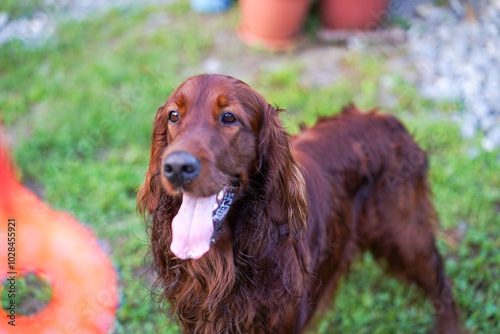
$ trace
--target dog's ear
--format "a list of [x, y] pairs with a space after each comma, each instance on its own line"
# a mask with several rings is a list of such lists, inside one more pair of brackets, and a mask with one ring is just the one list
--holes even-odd
[[[290, 228], [290, 232], [295, 234], [303, 230], [306, 223], [308, 212], [305, 183], [303, 175], [291, 152], [291, 147], [290, 138], [277, 114], [282, 110], [275, 108], [266, 102], [262, 106], [262, 115], [259, 133], [258, 146], [258, 170], [264, 176], [265, 197], [268, 202], [269, 213], [272, 220], [277, 221], [285, 219], [286, 221], [280, 223], [288, 223]], [[282, 213], [286, 213], [285, 217]]]
[[147, 215], [156, 212], [161, 196], [165, 194], [161, 186], [160, 175], [162, 170], [161, 165], [161, 156], [167, 145], [168, 125], [168, 115], [164, 110], [165, 106], [161, 106], [157, 111], [153, 124], [153, 131], [152, 138], [151, 153], [148, 170], [147, 170], [144, 183], [139, 188], [137, 199], [137, 211], [141, 214], [143, 218]]

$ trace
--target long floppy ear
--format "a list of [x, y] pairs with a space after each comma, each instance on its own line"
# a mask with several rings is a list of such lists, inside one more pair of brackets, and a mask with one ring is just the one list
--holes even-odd
[[162, 195], [164, 195], [160, 180], [161, 166], [161, 156], [167, 145], [167, 127], [168, 123], [166, 113], [163, 112], [165, 106], [161, 106], [157, 111], [153, 125], [152, 143], [151, 148], [151, 153], [148, 170], [147, 170], [144, 183], [139, 188], [137, 199], [137, 211], [141, 214], [143, 218], [156, 212]]
[[171, 242], [171, 233], [170, 224], [180, 205], [180, 199], [174, 197], [166, 193], [161, 184], [161, 180], [162, 164], [161, 157], [168, 144], [168, 114], [164, 112], [165, 106], [161, 106], [157, 111], [153, 125], [153, 129], [150, 159], [144, 182], [140, 187], [137, 198], [137, 211], [140, 213], [148, 228], [151, 240], [151, 252], [153, 256], [153, 266], [158, 276], [152, 288], [158, 293], [158, 302], [162, 301], [168, 296], [164, 293], [166, 282], [172, 279], [167, 274], [171, 265], [171, 257], [169, 246]]
[[[307, 203], [305, 181], [301, 171], [292, 154], [290, 139], [283, 125], [278, 116], [280, 109], [277, 110], [265, 101], [263, 107], [259, 135], [258, 147], [259, 157], [259, 171], [263, 174], [265, 182], [265, 197], [269, 202], [268, 206], [271, 220], [283, 223], [288, 223], [291, 233], [295, 234], [303, 230], [306, 224], [308, 212], [308, 207]], [[279, 221], [285, 219], [285, 221]]]

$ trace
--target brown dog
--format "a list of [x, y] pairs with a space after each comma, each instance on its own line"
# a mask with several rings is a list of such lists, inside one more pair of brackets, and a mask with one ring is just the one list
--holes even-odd
[[321, 301], [329, 301], [336, 289], [340, 275], [346, 273], [355, 255], [369, 249], [377, 259], [384, 260], [390, 272], [407, 281], [416, 283], [431, 300], [436, 310], [440, 333], [459, 333], [458, 319], [452, 294], [447, 284], [441, 258], [436, 248], [432, 226], [438, 221], [429, 197], [426, 157], [400, 122], [392, 116], [373, 113], [363, 114], [351, 106], [335, 117], [322, 119], [313, 127], [290, 139], [278, 117], [278, 112], [257, 92], [241, 81], [221, 75], [201, 75], [189, 79], [174, 91], [156, 114], [149, 168], [138, 196], [138, 210], [150, 216], [152, 249], [163, 299], [179, 317], [185, 333], [298, 333], [303, 330]]

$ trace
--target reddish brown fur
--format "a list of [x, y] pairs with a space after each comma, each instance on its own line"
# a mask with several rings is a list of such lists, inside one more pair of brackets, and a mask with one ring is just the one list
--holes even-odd
[[[151, 244], [162, 301], [168, 301], [181, 322], [185, 333], [299, 333], [304, 329], [320, 302], [329, 302], [341, 274], [346, 273], [355, 254], [368, 250], [386, 263], [389, 271], [406, 281], [416, 283], [432, 301], [436, 309], [440, 333], [458, 333], [458, 320], [452, 295], [445, 276], [441, 259], [437, 251], [432, 227], [438, 221], [429, 197], [426, 157], [399, 121], [393, 117], [372, 112], [364, 114], [351, 107], [334, 117], [322, 119], [313, 127], [290, 139], [278, 117], [278, 111], [267, 103], [263, 97], [241, 81], [226, 76], [204, 75], [191, 78], [178, 88], [158, 111], [154, 123], [153, 141], [149, 168], [138, 196], [138, 208], [144, 214], [150, 214]], [[240, 187], [236, 198], [208, 253], [198, 260], [180, 260], [170, 251], [172, 219], [178, 211], [181, 201], [179, 193], [162, 175], [160, 165], [165, 156], [179, 148], [195, 155], [201, 161], [201, 173], [183, 190], [197, 196], [208, 196], [216, 193], [229, 181], [238, 180]], [[221, 126], [218, 116], [228, 110], [235, 114], [241, 123], [231, 126]], [[172, 107], [180, 110], [181, 122], [169, 126], [168, 112]]]

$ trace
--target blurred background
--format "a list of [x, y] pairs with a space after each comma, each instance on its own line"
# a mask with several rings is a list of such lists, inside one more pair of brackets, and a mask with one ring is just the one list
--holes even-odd
[[[173, 90], [189, 76], [201, 73], [220, 73], [238, 77], [256, 89], [271, 103], [287, 110], [281, 117], [289, 132], [296, 133], [301, 122], [311, 126], [318, 117], [338, 113], [341, 107], [351, 102], [366, 110], [374, 108], [397, 115], [429, 155], [431, 184], [441, 224], [438, 241], [468, 333], [497, 333], [500, 326], [500, 94], [500, 0], [392, 0], [317, 0], [280, 0], [277, 9], [251, 8], [253, 4], [270, 4], [275, 1], [165, 0], [134, 1], [130, 0], [9, 0], [0, 2], [0, 114], [3, 130], [23, 183], [55, 209], [68, 211], [96, 232], [101, 245], [119, 270], [122, 301], [117, 314], [115, 333], [179, 333], [175, 321], [157, 308], [149, 291], [155, 275], [150, 271], [146, 228], [135, 213], [136, 192], [142, 181], [148, 164], [152, 121], [157, 110]], [[344, 279], [337, 298], [321, 317], [313, 333], [426, 333], [434, 327], [433, 307], [415, 290], [387, 276], [368, 254], [356, 261], [351, 274]], [[34, 274], [19, 282], [19, 313], [36, 314], [51, 300], [50, 286]], [[277, 26], [289, 27], [278, 37]], [[272, 32], [261, 31], [269, 20]], [[284, 7], [295, 7], [295, 13], [286, 13]], [[7, 302], [2, 290], [2, 307]]]

